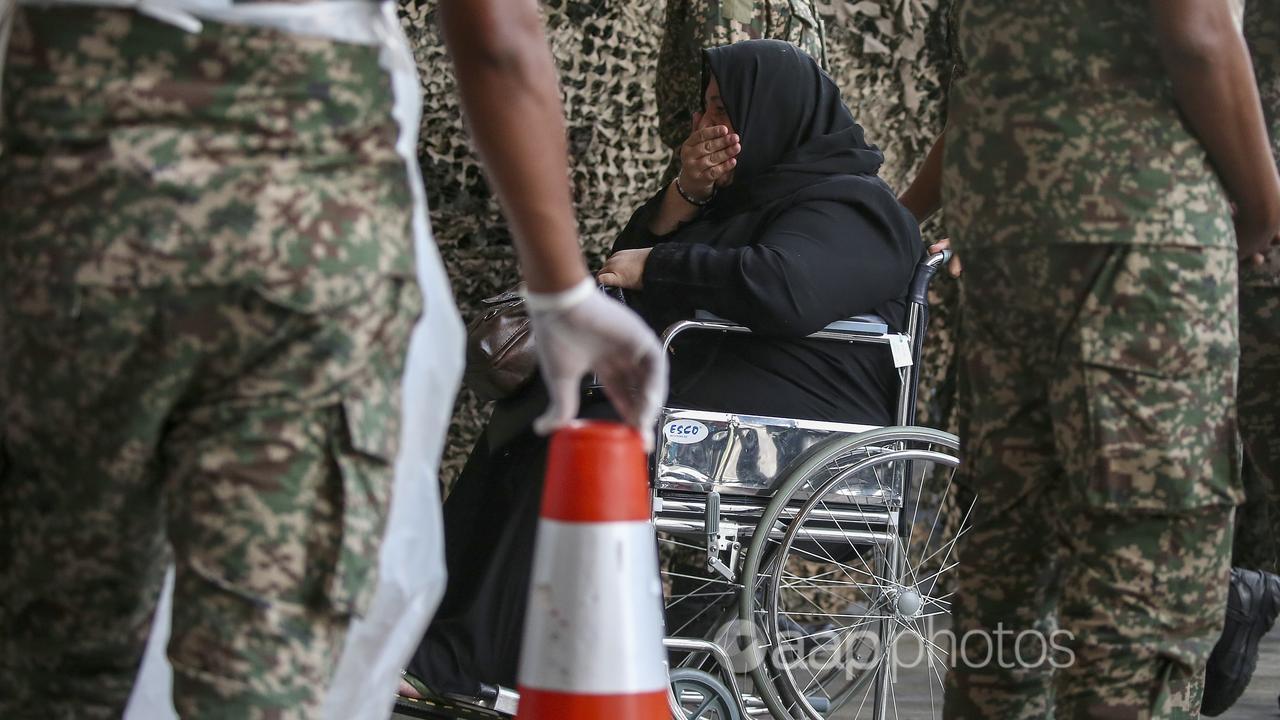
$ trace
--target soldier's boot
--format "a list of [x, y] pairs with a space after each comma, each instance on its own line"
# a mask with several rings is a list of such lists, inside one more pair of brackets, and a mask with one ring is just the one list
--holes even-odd
[[1224, 712], [1235, 703], [1247, 687], [1257, 664], [1259, 641], [1271, 628], [1280, 610], [1280, 576], [1262, 571], [1233, 568], [1231, 572], [1226, 619], [1223, 633], [1212, 652], [1207, 665], [1201, 712], [1204, 716], [1214, 717]]

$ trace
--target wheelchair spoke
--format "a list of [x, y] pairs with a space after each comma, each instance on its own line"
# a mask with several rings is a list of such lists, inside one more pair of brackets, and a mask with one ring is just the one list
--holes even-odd
[[863, 622], [856, 625], [839, 627], [823, 630], [800, 636], [787, 638], [790, 641], [797, 641], [828, 635], [851, 632], [871, 623], [877, 620], [874, 616], [871, 616]]
[[854, 581], [847, 581], [836, 579], [828, 579], [828, 576], [836, 574], [836, 570], [812, 576], [802, 576], [790, 571], [784, 571], [780, 574], [782, 579], [788, 579], [801, 580], [807, 584], [816, 585], [856, 587], [877, 587], [873, 584]]
[[[841, 524], [838, 518], [833, 515], [834, 521], [840, 532], [846, 535], [846, 540], [864, 566], [871, 568], [875, 567], [864, 558], [856, 545], [849, 538], [850, 534]], [[885, 578], [883, 583], [875, 574], [871, 574], [875, 580], [883, 597], [888, 597], [890, 593], [886, 584], [892, 587], [900, 587], [898, 578]], [[830, 512], [830, 509], [826, 506], [825, 502], [819, 502], [825, 511]]]
[[[784, 590], [791, 590], [803, 600], [812, 606], [818, 613], [811, 613], [819, 617], [832, 617], [826, 608], [818, 604], [815, 600], [804, 593], [797, 590], [798, 586], [780, 586]], [[826, 593], [838, 600], [847, 602], [849, 598], [828, 592]]]
[[932, 696], [934, 681], [935, 679], [940, 692], [945, 686], [945, 681], [937, 667], [945, 667], [947, 653], [930, 641], [925, 638], [923, 633], [917, 628], [914, 634], [918, 641], [921, 642], [923, 651], [927, 660], [929, 673], [926, 674], [926, 683], [929, 687]]
[[[915, 493], [915, 499], [911, 517], [909, 522], [908, 535], [906, 542], [906, 548], [901, 549], [904, 553], [904, 557], [910, 557], [906, 553], [907, 549], [912, 548], [916, 523], [919, 516], [920, 501], [924, 494], [925, 479], [928, 474], [927, 469], [922, 473], [919, 487]], [[912, 575], [913, 580], [912, 584], [916, 586], [920, 585], [913, 570]], [[931, 534], [937, 524], [937, 520], [929, 526]], [[905, 478], [908, 485], [912, 482], [912, 478]], [[939, 518], [941, 515], [941, 509], [942, 505], [940, 503], [939, 508]]]
[[[876, 479], [877, 485], [882, 494], [887, 491], [892, 496], [895, 487], [891, 482], [887, 487], [883, 475], [885, 469], [878, 465], [871, 468]], [[894, 528], [896, 532], [891, 532], [892, 541], [897, 549], [904, 559], [909, 557], [906, 549], [903, 545], [899, 532]], [[911, 576], [908, 581], [903, 578], [893, 578], [894, 583], [914, 586], [918, 584], [915, 580], [914, 575], [910, 569], [909, 564], [904, 564], [907, 574]], [[898, 472], [897, 467], [893, 471]]]
[[[938, 505], [938, 515], [935, 522], [931, 523], [929, 533], [925, 540], [918, 566], [922, 566], [934, 556], [929, 553], [929, 547], [940, 522], [942, 513], [945, 507], [953, 485], [956, 470], [952, 468], [947, 474], [947, 482]], [[961, 521], [962, 529], [969, 514], [966, 510], [965, 519]], [[958, 532], [952, 542], [960, 536]], [[973, 509], [971, 502], [969, 510]]]
[[961, 537], [969, 531], [972, 526], [968, 525], [968, 519], [973, 507], [972, 501], [969, 507], [961, 521], [961, 524], [954, 536], [941, 547], [922, 561], [922, 564], [944, 549], [946, 550], [941, 562], [941, 569], [929, 576], [928, 579], [932, 579], [940, 575], [944, 572], [958, 566], [958, 562], [948, 566], [951, 554]]
[[698, 597], [723, 597], [736, 594], [735, 592], [729, 591], [715, 591], [711, 592], [704, 592], [682, 593], [678, 596], [679, 600], [667, 606], [669, 608], [673, 607], [685, 598]]
[[929, 601], [941, 607], [950, 608], [951, 604], [947, 599], [951, 597], [956, 593], [953, 591], [938, 597], [930, 597]]
[[959, 563], [957, 562], [941, 567], [936, 571], [925, 577], [924, 582], [930, 581], [948, 571], [958, 567]]
[[[843, 644], [843, 640], [836, 642], [835, 647], [830, 650], [830, 655], [817, 672], [813, 673], [812, 678], [806, 685], [804, 689], [804, 695], [808, 697], [808, 690], [816, 686], [830, 701], [830, 695], [819, 679], [825, 674], [833, 661], [840, 657], [840, 649]], [[806, 660], [813, 655], [813, 651], [803, 658]]]
[[840, 568], [841, 572], [847, 576], [850, 582], [856, 585], [866, 583], [859, 583], [848, 574], [851, 571], [865, 575], [871, 578], [874, 582], [874, 587], [883, 590], [883, 586], [875, 575], [855, 567], [849, 566], [834, 560], [828, 555], [824, 557], [811, 552], [802, 548], [794, 548], [793, 546], [792, 551], [824, 563], [830, 563]]
[[879, 589], [879, 584], [842, 581], [836, 580], [827, 580], [802, 577], [789, 572], [784, 578], [793, 579], [809, 587], [817, 588], [824, 587], [841, 587], [864, 588], [872, 588]]
[[[865, 615], [843, 614], [824, 612], [822, 617], [829, 618], [853, 618], [878, 620], [883, 619], [893, 619], [894, 616], [888, 615]], [[787, 617], [813, 617], [812, 613], [791, 612], [785, 611], [778, 611], [778, 614]]]
[[720, 583], [735, 588], [739, 588], [742, 586], [738, 583], [732, 583], [722, 578], [702, 576], [672, 571], [661, 571], [662, 575], [668, 577], [687, 579], [698, 581], [704, 581], [707, 583]]
[[[715, 578], [708, 579], [704, 577], [698, 577], [690, 575], [670, 573], [662, 573], [667, 577], [677, 577], [690, 579], [696, 581], [704, 581], [699, 586], [689, 593], [682, 592], [678, 594], [673, 592], [670, 596], [674, 601], [664, 605], [668, 610], [678, 605], [689, 597], [721, 597], [737, 594], [737, 590], [740, 586]], [[730, 589], [707, 592], [701, 592], [711, 584], [727, 585]]]
[[899, 720], [898, 705], [896, 695], [896, 683], [892, 682], [887, 683], [889, 688], [894, 716], [895, 720]]

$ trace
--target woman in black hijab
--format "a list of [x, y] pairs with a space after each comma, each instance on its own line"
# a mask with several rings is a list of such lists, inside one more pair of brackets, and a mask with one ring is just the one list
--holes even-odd
[[[906, 289], [922, 248], [916, 223], [876, 173], [884, 158], [874, 146], [868, 145], [830, 78], [806, 55], [788, 43], [759, 39], [704, 52], [704, 108], [682, 150], [680, 175], [633, 215], [599, 276], [601, 282], [627, 289], [628, 300], [657, 330], [702, 309], [752, 328], [754, 336], [695, 335], [677, 345], [672, 367], [671, 406], [872, 425], [890, 425], [898, 385], [890, 359], [882, 347], [801, 339], [833, 321], [861, 313], [877, 312], [896, 330], [904, 325]], [[436, 692], [483, 696], [494, 685], [514, 686], [547, 441], [534, 435], [529, 425], [545, 403], [545, 390], [537, 382], [519, 398], [500, 403], [445, 505], [446, 562], [450, 579], [442, 605], [406, 672]], [[608, 403], [586, 404], [583, 415], [598, 417]]]
[[[917, 225], [877, 174], [883, 155], [866, 142], [830, 78], [805, 53], [782, 41], [760, 40], [711, 49], [704, 53], [704, 112], [695, 116], [695, 128], [682, 150], [682, 168], [674, 181], [633, 216], [599, 278], [603, 283], [640, 291], [627, 298], [658, 330], [701, 309], [742, 324], [771, 339], [726, 335], [694, 340], [700, 350], [675, 353], [671, 405], [728, 410], [754, 414], [883, 425], [890, 423], [897, 383], [885, 353], [869, 346], [853, 352], [842, 344], [794, 341], [836, 320], [860, 313], [877, 312], [896, 330], [903, 326], [905, 307], [902, 296], [921, 251]], [[742, 387], [757, 389], [744, 397]]]

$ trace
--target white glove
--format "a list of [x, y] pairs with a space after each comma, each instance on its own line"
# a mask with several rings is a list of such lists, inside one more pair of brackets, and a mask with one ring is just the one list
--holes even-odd
[[646, 450], [653, 450], [653, 425], [668, 389], [668, 365], [656, 336], [634, 312], [598, 290], [593, 280], [585, 278], [580, 284], [562, 292], [549, 294], [525, 293], [535, 349], [551, 403], [547, 411], [535, 421], [534, 428], [537, 433], [545, 435], [574, 420], [578, 411], [581, 378], [593, 370], [602, 384], [606, 395], [624, 421], [638, 430], [644, 439]]

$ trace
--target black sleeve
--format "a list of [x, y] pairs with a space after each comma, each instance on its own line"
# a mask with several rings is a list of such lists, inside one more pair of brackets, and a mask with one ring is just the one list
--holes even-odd
[[834, 201], [817, 201], [790, 208], [771, 222], [757, 243], [744, 247], [720, 249], [698, 244], [668, 243], [655, 246], [647, 260], [643, 278], [645, 295], [690, 308], [703, 309], [766, 334], [796, 337], [807, 335], [838, 319], [869, 311], [904, 294], [920, 248], [915, 233], [877, 221], [854, 206]]
[[681, 223], [676, 229], [665, 235], [659, 235], [649, 231], [649, 226], [654, 214], [659, 211], [667, 187], [663, 186], [658, 192], [636, 210], [624, 228], [616, 239], [611, 251], [615, 253], [624, 250], [653, 247], [668, 240], [682, 227], [688, 223]]

